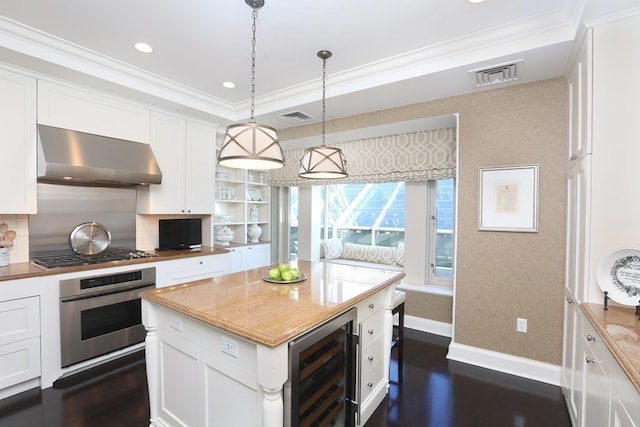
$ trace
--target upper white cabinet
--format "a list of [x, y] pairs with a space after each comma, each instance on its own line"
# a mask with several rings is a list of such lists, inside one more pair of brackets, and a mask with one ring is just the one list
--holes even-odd
[[569, 130], [569, 145], [568, 156], [569, 162], [575, 161], [582, 158], [586, 155], [591, 153], [592, 141], [591, 127], [592, 109], [592, 34], [591, 30], [587, 30], [585, 35], [580, 44], [575, 61], [572, 66], [568, 78]]
[[216, 129], [212, 126], [187, 120], [183, 118], [163, 113], [151, 111], [150, 143], [162, 173], [162, 184], [138, 188], [138, 213], [155, 214], [212, 214], [214, 202], [214, 177]]
[[149, 110], [142, 107], [105, 94], [49, 82], [45, 81], [38, 81], [38, 123], [55, 127], [138, 142], [149, 143]]
[[2, 141], [2, 157], [5, 161], [0, 169], [0, 180], [3, 184], [2, 201], [0, 209], [0, 214], [35, 214], [37, 209], [36, 184], [36, 153], [36, 79], [0, 69], [0, 141]]

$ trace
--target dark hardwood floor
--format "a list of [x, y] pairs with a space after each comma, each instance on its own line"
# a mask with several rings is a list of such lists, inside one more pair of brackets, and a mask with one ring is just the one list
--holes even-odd
[[[391, 369], [391, 384], [389, 394], [367, 423], [366, 427], [388, 426], [459, 427], [471, 426], [506, 427], [569, 427], [570, 423], [560, 388], [447, 360], [446, 353], [448, 339], [408, 329], [405, 333], [404, 369], [399, 383], [394, 350]], [[148, 396], [143, 352], [138, 353], [57, 382], [55, 386], [43, 391], [34, 389], [0, 401], [0, 427], [143, 427], [149, 425]]]

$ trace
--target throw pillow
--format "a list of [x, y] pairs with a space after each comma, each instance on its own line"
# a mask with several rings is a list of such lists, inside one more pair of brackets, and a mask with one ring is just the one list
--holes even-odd
[[324, 258], [327, 260], [337, 259], [343, 257], [343, 251], [342, 240], [337, 238], [333, 238], [331, 239], [321, 240], [321, 248], [324, 253]]
[[395, 256], [395, 264], [399, 266], [403, 266], [404, 268], [404, 257], [405, 247], [404, 242], [399, 242], [396, 249]]

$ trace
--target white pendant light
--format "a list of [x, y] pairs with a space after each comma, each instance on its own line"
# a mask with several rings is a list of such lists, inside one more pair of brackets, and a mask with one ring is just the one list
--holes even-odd
[[342, 152], [339, 148], [331, 147], [325, 145], [325, 124], [326, 102], [326, 60], [333, 55], [331, 52], [326, 50], [321, 50], [316, 55], [323, 60], [322, 113], [322, 145], [306, 149], [300, 161], [299, 177], [313, 179], [333, 179], [344, 178], [348, 176], [346, 168], [346, 160]]
[[227, 167], [245, 169], [276, 169], [284, 166], [284, 154], [278, 142], [277, 130], [268, 126], [257, 124], [254, 117], [255, 105], [254, 99], [255, 95], [255, 64], [256, 26], [257, 10], [264, 5], [264, 0], [245, 0], [246, 4], [253, 8], [252, 16], [253, 20], [252, 31], [252, 58], [251, 81], [251, 115], [248, 123], [232, 124], [227, 127], [222, 147], [218, 156], [218, 164]]

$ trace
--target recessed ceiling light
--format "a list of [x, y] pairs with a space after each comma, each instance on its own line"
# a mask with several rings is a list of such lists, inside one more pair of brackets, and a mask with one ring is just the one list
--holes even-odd
[[483, 2], [486, 0], [468, 0], [468, 2], [474, 4]]
[[236, 87], [235, 83], [230, 81], [226, 81], [222, 83], [222, 85], [223, 87], [231, 89]]
[[153, 52], [153, 48], [148, 44], [143, 42], [139, 42], [134, 44], [135, 49], [143, 53], [151, 53]]

